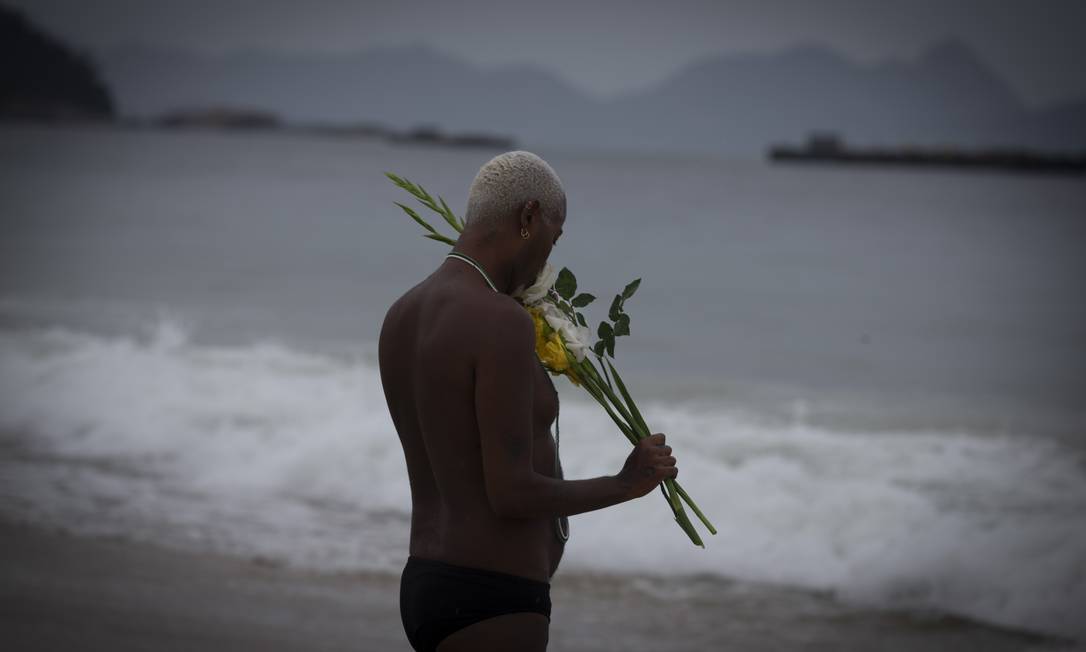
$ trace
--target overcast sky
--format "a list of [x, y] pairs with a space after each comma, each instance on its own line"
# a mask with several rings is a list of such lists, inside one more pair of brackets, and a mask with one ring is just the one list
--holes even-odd
[[554, 71], [583, 90], [602, 96], [655, 82], [689, 61], [707, 54], [775, 50], [801, 43], [822, 42], [862, 62], [913, 57], [937, 39], [953, 36], [965, 41], [1031, 105], [1086, 97], [1086, 0], [644, 0], [593, 2], [589, 0], [539, 0], [529, 3], [510, 0], [440, 0], [384, 2], [329, 0], [0, 0], [21, 8], [43, 26], [77, 44], [94, 49], [137, 42], [214, 52], [253, 48], [295, 51], [345, 51], [375, 46], [424, 42], [483, 66], [530, 62]]

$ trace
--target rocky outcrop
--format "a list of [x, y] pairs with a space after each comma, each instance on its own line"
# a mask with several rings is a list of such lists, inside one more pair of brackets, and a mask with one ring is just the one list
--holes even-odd
[[46, 121], [91, 120], [111, 120], [114, 116], [114, 103], [109, 90], [101, 79], [89, 57], [72, 49], [36, 27], [19, 12], [0, 5], [0, 119]]

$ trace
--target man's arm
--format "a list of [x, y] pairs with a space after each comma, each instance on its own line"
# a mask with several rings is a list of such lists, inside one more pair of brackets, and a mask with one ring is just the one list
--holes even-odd
[[532, 463], [532, 379], [536, 364], [534, 325], [528, 313], [518, 306], [509, 305], [486, 323], [475, 366], [475, 403], [480, 435], [486, 490], [491, 506], [499, 516], [513, 518], [572, 515], [604, 508], [637, 497], [618, 475], [579, 480], [556, 479], [535, 472]]

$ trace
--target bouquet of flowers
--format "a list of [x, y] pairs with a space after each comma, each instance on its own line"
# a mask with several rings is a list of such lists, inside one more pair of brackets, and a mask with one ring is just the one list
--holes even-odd
[[[601, 321], [597, 329], [598, 340], [590, 344], [591, 332], [580, 309], [592, 303], [597, 297], [588, 293], [577, 293], [577, 277], [567, 268], [556, 271], [548, 262], [533, 285], [520, 291], [515, 297], [531, 315], [535, 324], [536, 352], [545, 367], [554, 375], [563, 375], [576, 385], [583, 388], [599, 403], [633, 445], [652, 434], [612, 361], [616, 338], [630, 333], [630, 319], [623, 306], [638, 289], [640, 279], [633, 280], [611, 302], [607, 320]], [[715, 528], [675, 479], [668, 478], [659, 486], [679, 525], [695, 545], [705, 546], [686, 513], [681, 501], [685, 501], [712, 534], [716, 534]], [[386, 176], [396, 185], [410, 193], [424, 206], [437, 213], [459, 234], [465, 226], [464, 221], [456, 216], [440, 196], [436, 200], [420, 186], [387, 171]], [[426, 230], [424, 237], [451, 245], [456, 241], [441, 234], [409, 206], [395, 202], [403, 211]], [[591, 351], [596, 363], [588, 356]]]

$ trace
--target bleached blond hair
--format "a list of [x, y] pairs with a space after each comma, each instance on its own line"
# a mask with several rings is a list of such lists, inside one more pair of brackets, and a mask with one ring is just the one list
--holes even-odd
[[480, 168], [470, 187], [465, 218], [466, 225], [481, 227], [484, 232], [494, 232], [504, 219], [518, 219], [525, 202], [538, 199], [542, 215], [549, 220], [557, 220], [565, 208], [565, 195], [560, 179], [550, 165], [537, 155], [527, 151], [518, 150], [504, 153], [494, 157]]

